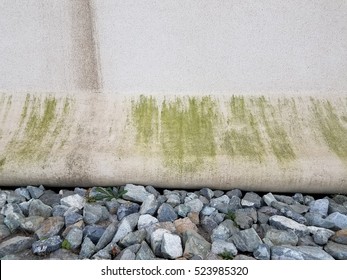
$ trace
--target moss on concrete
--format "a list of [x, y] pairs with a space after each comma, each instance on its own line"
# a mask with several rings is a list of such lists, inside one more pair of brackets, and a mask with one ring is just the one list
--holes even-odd
[[326, 143], [331, 150], [339, 157], [344, 160], [347, 160], [347, 127], [343, 124], [344, 118], [339, 116], [336, 111], [332, 105], [329, 101], [322, 101], [311, 98], [311, 110], [313, 114], [313, 121], [318, 127]]

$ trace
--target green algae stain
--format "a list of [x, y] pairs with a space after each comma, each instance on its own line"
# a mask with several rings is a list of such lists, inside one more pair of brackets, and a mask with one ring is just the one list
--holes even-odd
[[214, 101], [209, 97], [200, 98], [190, 97], [186, 105], [180, 98], [172, 102], [163, 102], [161, 113], [161, 134], [160, 140], [165, 159], [166, 164], [172, 167], [176, 167], [181, 172], [187, 171], [192, 172], [196, 171], [204, 162], [205, 158], [213, 158], [216, 154], [216, 145], [214, 137], [214, 133], [216, 118], [216, 110]]
[[215, 102], [209, 97], [198, 98], [194, 97], [188, 98], [178, 98], [172, 101], [164, 100], [159, 107], [156, 100], [152, 97], [141, 96], [139, 101], [132, 104], [132, 117], [137, 133], [136, 139], [139, 146], [145, 147], [141, 150], [146, 150], [150, 146], [155, 150], [158, 145], [166, 166], [182, 172], [193, 172], [202, 166], [206, 158], [210, 158], [216, 156], [216, 146], [214, 136], [214, 130], [216, 118], [216, 109]]
[[279, 113], [275, 109], [263, 96], [258, 98], [257, 104], [262, 122], [265, 128], [266, 133], [269, 139], [269, 142], [272, 152], [279, 162], [283, 163], [294, 160], [296, 156], [290, 140], [286, 131], [283, 125], [280, 121]]
[[152, 97], [146, 97], [141, 94], [140, 99], [137, 103], [133, 102], [132, 107], [132, 115], [136, 125], [137, 133], [137, 142], [145, 144], [147, 147], [155, 137], [156, 139], [158, 135], [159, 115], [159, 111], [158, 106], [156, 100]]
[[261, 162], [265, 155], [264, 145], [261, 138], [259, 128], [258, 122], [252, 113], [248, 108], [245, 101], [244, 97], [233, 96], [230, 101], [230, 116], [227, 122], [231, 128], [227, 130], [224, 136], [222, 148], [228, 155], [232, 157], [239, 156], [244, 157], [249, 160], [253, 160]]
[[63, 106], [58, 106], [60, 101], [50, 95], [43, 99], [28, 94], [23, 105], [18, 127], [14, 134], [14, 135], [7, 147], [7, 152], [11, 159], [19, 161], [28, 160], [41, 160], [47, 157], [55, 144], [61, 143], [60, 148], [65, 140], [65, 136], [60, 135], [66, 123], [66, 118], [70, 111], [69, 99], [65, 98]]
[[313, 115], [313, 119], [320, 131], [326, 143], [333, 152], [339, 157], [344, 160], [347, 160], [347, 127], [341, 122], [345, 120], [342, 116], [341, 120], [336, 112], [336, 111], [332, 105], [329, 101], [321, 101], [311, 98], [311, 108]]

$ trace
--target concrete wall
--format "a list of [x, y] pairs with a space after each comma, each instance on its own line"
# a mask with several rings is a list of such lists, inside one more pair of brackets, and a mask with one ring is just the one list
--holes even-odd
[[208, 187], [227, 189], [237, 187], [249, 190], [280, 191], [333, 192], [347, 193], [347, 44], [347, 3], [343, 1], [193, 1], [114, 1], [106, 0], [82, 1], [0, 0], [0, 7], [0, 158], [0, 185], [43, 184], [55, 186], [68, 185], [117, 185], [129, 182], [176, 188]]

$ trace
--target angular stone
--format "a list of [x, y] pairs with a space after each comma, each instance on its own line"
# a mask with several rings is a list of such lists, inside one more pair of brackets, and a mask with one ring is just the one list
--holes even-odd
[[51, 207], [52, 207], [56, 205], [60, 205], [61, 196], [57, 193], [51, 190], [46, 190], [40, 198], [41, 201], [45, 204]]
[[25, 198], [26, 200], [30, 200], [31, 198], [31, 196], [27, 188], [16, 188], [15, 191], [16, 194], [21, 196]]
[[211, 189], [207, 188], [203, 188], [201, 189], [200, 190], [200, 194], [207, 198], [209, 200], [214, 196], [214, 192]]
[[68, 212], [69, 207], [64, 205], [55, 205], [57, 206], [53, 206], [52, 212], [52, 216], [64, 216], [64, 214], [65, 214], [67, 210]]
[[241, 205], [244, 207], [251, 207], [260, 208], [262, 203], [262, 199], [257, 193], [251, 192], [247, 192], [241, 201]]
[[29, 216], [35, 216], [50, 217], [52, 213], [52, 207], [49, 206], [44, 204], [43, 202], [38, 199], [33, 199], [30, 204], [29, 209]]
[[167, 197], [166, 203], [170, 204], [172, 207], [176, 207], [177, 205], [181, 204], [181, 199], [178, 193], [173, 192], [165, 196]]
[[297, 203], [295, 204], [289, 205], [288, 208], [295, 212], [299, 214], [303, 214], [308, 212], [309, 210], [309, 206], [304, 205]]
[[258, 247], [259, 245], [263, 243], [262, 241], [256, 232], [253, 228], [249, 228], [251, 229], [246, 229], [241, 231], [234, 234], [230, 239], [235, 245], [237, 249], [243, 252], [251, 252], [255, 251]]
[[215, 210], [216, 212], [216, 209], [212, 207], [208, 206], [206, 206], [202, 209], [201, 214], [205, 216], [210, 216]]
[[120, 254], [119, 253], [115, 259], [116, 260], [135, 260], [136, 255], [134, 255], [136, 254], [127, 248], [123, 250], [122, 251]]
[[209, 234], [211, 234], [213, 230], [217, 227], [218, 227], [218, 223], [215, 221], [213, 217], [209, 216], [203, 216], [200, 222], [203, 229]]
[[30, 216], [21, 220], [21, 222], [19, 227], [25, 231], [29, 233], [33, 233], [40, 228], [45, 218], [40, 216]]
[[295, 202], [295, 201], [292, 197], [284, 195], [274, 195], [274, 197], [275, 197], [277, 201], [284, 203], [288, 205], [294, 204]]
[[305, 236], [300, 237], [298, 241], [297, 246], [311, 246], [315, 247], [320, 246], [314, 242], [313, 236], [309, 235], [305, 235]]
[[8, 227], [4, 224], [0, 224], [0, 242], [7, 237], [10, 236], [11, 233]]
[[85, 237], [81, 246], [81, 249], [79, 255], [82, 258], [87, 259], [91, 257], [95, 252], [96, 251], [95, 247], [96, 247], [90, 238], [86, 237]]
[[339, 230], [342, 229], [347, 229], [347, 215], [344, 215], [337, 212], [333, 213], [328, 216], [327, 215], [326, 221], [332, 222], [333, 223], [335, 228]]
[[71, 195], [64, 197], [60, 200], [61, 204], [70, 207], [75, 207], [79, 209], [82, 209], [84, 206], [86, 202], [84, 197], [83, 197], [78, 194], [75, 194]]
[[83, 228], [83, 236], [84, 238], [88, 238], [95, 244], [97, 244], [101, 237], [104, 233], [105, 232], [105, 228], [101, 226], [95, 225], [88, 225]]
[[135, 244], [139, 244], [146, 239], [146, 234], [147, 234], [145, 229], [141, 229], [133, 232], [128, 233], [123, 239], [119, 241], [119, 245], [123, 247], [128, 247]]
[[67, 240], [73, 250], [78, 248], [81, 244], [83, 239], [83, 230], [75, 227], [73, 227], [68, 233], [65, 239]]
[[59, 233], [62, 229], [64, 226], [64, 218], [59, 216], [55, 217], [50, 217], [48, 218], [44, 221], [39, 229], [35, 231], [35, 233], [38, 237], [39, 239], [43, 239], [51, 237], [59, 234]]
[[162, 256], [161, 251], [161, 245], [163, 237], [165, 233], [170, 233], [170, 231], [166, 229], [162, 228], [158, 228], [152, 232], [150, 236], [151, 248], [155, 255], [160, 257]]
[[164, 233], [163, 236], [161, 246], [161, 253], [165, 258], [170, 259], [175, 259], [183, 255], [183, 250], [181, 242], [181, 238], [177, 235], [169, 233]]
[[95, 247], [96, 251], [98, 251], [102, 249], [108, 244], [111, 242], [117, 231], [117, 224], [114, 222], [108, 226], [100, 238]]
[[218, 198], [224, 195], [224, 191], [219, 190], [215, 190], [214, 193], [214, 197]]
[[297, 213], [288, 207], [284, 207], [280, 209], [280, 211], [284, 216], [289, 218], [301, 224], [305, 224], [307, 221], [305, 217]]
[[136, 254], [135, 260], [154, 260], [156, 258], [153, 252], [149, 246], [145, 241], [143, 241], [140, 248]]
[[324, 198], [322, 199], [318, 199], [314, 201], [312, 201], [309, 205], [310, 209], [308, 210], [313, 213], [317, 213], [321, 215], [324, 219], [328, 214], [329, 200]]
[[183, 256], [190, 260], [193, 256], [199, 256], [203, 259], [204, 259], [211, 249], [211, 244], [204, 239], [201, 235], [196, 232], [191, 230], [187, 230], [183, 235], [184, 253], [183, 252]]
[[158, 215], [157, 217], [160, 222], [171, 221], [171, 222], [177, 219], [177, 215], [173, 207], [170, 205], [166, 203], [164, 203], [159, 207], [158, 211]]
[[275, 246], [271, 248], [271, 259], [274, 260], [333, 260], [333, 258], [327, 253], [319, 247], [305, 246]]
[[303, 236], [303, 235], [307, 234], [308, 231], [306, 226], [296, 222], [293, 220], [283, 216], [276, 215], [269, 217], [269, 224], [273, 226], [278, 229], [283, 230], [291, 230], [299, 236]]
[[32, 244], [32, 252], [35, 254], [41, 255], [45, 255], [52, 252], [57, 250], [61, 247], [62, 241], [61, 237], [56, 235], [57, 236], [52, 236], [46, 239], [40, 240], [37, 241]]
[[40, 198], [43, 194], [44, 192], [45, 191], [39, 188], [40, 187], [31, 186], [27, 186], [27, 190], [29, 191], [31, 198], [36, 199]]
[[307, 225], [312, 226], [322, 227], [325, 228], [330, 229], [335, 227], [334, 223], [331, 221], [329, 221], [321, 217], [321, 215], [317, 213], [307, 213], [306, 212], [305, 217], [307, 221]]
[[0, 243], [0, 258], [10, 254], [14, 254], [30, 248], [31, 248], [32, 244], [34, 243], [35, 239], [31, 237], [16, 236]]
[[239, 189], [233, 189], [229, 191], [225, 194], [229, 197], [232, 198], [232, 197], [236, 197], [241, 198], [242, 196], [242, 191]]
[[211, 239], [212, 241], [219, 240], [226, 240], [234, 234], [239, 232], [239, 230], [233, 221], [230, 220], [226, 220], [219, 224], [217, 228], [215, 228], [212, 232]]
[[187, 202], [185, 202], [185, 205], [189, 207], [191, 210], [189, 211], [199, 213], [202, 209], [203, 208], [203, 204], [200, 199], [196, 198], [196, 199], [191, 200]]
[[118, 220], [122, 220], [125, 217], [129, 215], [134, 213], [138, 213], [140, 208], [140, 207], [137, 203], [129, 202], [124, 202], [126, 203], [122, 203], [118, 208], [117, 213]]
[[242, 209], [239, 209], [234, 211], [235, 218], [234, 220], [237, 225], [242, 229], [246, 229], [251, 227], [253, 223], [257, 223], [257, 213], [255, 209], [253, 208], [246, 208]]
[[155, 196], [153, 194], [149, 194], [147, 198], [142, 204], [140, 208], [140, 214], [147, 214], [154, 215], [158, 208], [158, 206], [159, 206]]
[[147, 192], [151, 193], [152, 194], [156, 197], [157, 197], [161, 194], [152, 186], [146, 186], [145, 188]]
[[341, 260], [347, 260], [347, 245], [336, 243], [330, 240], [324, 248], [324, 250], [336, 259]]
[[327, 198], [329, 201], [329, 205], [328, 214], [332, 214], [332, 213], [336, 212], [340, 213], [344, 215], [347, 215], [347, 207], [344, 206], [337, 203], [332, 199], [331, 198]]
[[64, 215], [64, 218], [66, 227], [67, 227], [74, 224], [79, 221], [83, 220], [83, 216], [80, 214], [76, 212], [72, 212], [66, 211]]
[[269, 260], [270, 258], [270, 246], [266, 244], [260, 244], [257, 249], [253, 252], [254, 257], [259, 260]]
[[21, 214], [13, 212], [14, 213], [9, 213], [4, 219], [4, 224], [8, 227], [11, 232], [13, 232], [20, 227], [24, 220], [24, 216]]
[[184, 204], [181, 204], [175, 207], [175, 211], [177, 211], [177, 214], [181, 217], [186, 217], [191, 210], [192, 209], [188, 206]]
[[86, 224], [92, 225], [90, 224], [95, 224], [105, 219], [104, 214], [107, 210], [106, 207], [102, 206], [98, 204], [92, 204], [86, 203], [83, 209], [83, 218]]
[[222, 240], [216, 239], [218, 240], [213, 241], [211, 249], [211, 252], [217, 255], [224, 253], [226, 253], [236, 256], [238, 252], [237, 249], [233, 243]]
[[293, 231], [279, 230], [275, 229], [271, 229], [266, 232], [265, 237], [266, 239], [270, 240], [272, 244], [276, 246], [283, 245], [289, 245], [296, 246], [298, 242], [298, 237]]
[[278, 200], [276, 200], [276, 199], [272, 193], [267, 193], [269, 194], [263, 195], [263, 201], [264, 201], [266, 205], [271, 206], [271, 203]]
[[337, 243], [343, 244], [347, 245], [347, 229], [342, 229], [344, 230], [340, 230], [335, 233], [334, 236], [331, 237], [331, 240]]
[[158, 219], [148, 214], [144, 214], [139, 216], [138, 225], [138, 229], [142, 229], [147, 227], [151, 225], [159, 222]]
[[311, 226], [308, 227], [309, 232], [313, 235], [314, 242], [319, 245], [325, 245], [328, 241], [330, 237], [334, 234], [334, 231], [328, 229]]
[[189, 230], [198, 231], [198, 230], [197, 226], [193, 223], [192, 222], [189, 218], [186, 217], [186, 218], [175, 220], [174, 223], [176, 230], [178, 234], [182, 234], [186, 231]]
[[108, 211], [111, 215], [115, 215], [116, 214], [118, 209], [120, 205], [120, 203], [114, 198], [110, 199], [112, 200], [106, 201], [105, 200], [105, 205]]
[[0, 213], [1, 214], [5, 216], [9, 215], [11, 213], [16, 213], [22, 215], [23, 215], [23, 214], [18, 204], [14, 204], [11, 203], [4, 205], [1, 210]]
[[225, 205], [229, 204], [230, 200], [230, 198], [226, 195], [222, 195], [222, 196], [215, 198], [211, 199], [210, 202], [210, 206], [216, 208], [217, 208], [221, 205]]
[[141, 203], [145, 201], [148, 197], [151, 194], [145, 190], [144, 186], [130, 184], [126, 184], [125, 188], [124, 186], [124, 191], [126, 191], [126, 192], [123, 196], [124, 199], [135, 202], [139, 202]]
[[296, 193], [293, 195], [293, 199], [297, 202], [301, 204], [305, 203], [304, 202], [304, 197], [302, 193]]
[[112, 240], [112, 243], [116, 243], [126, 236], [126, 235], [132, 231], [133, 231], [137, 224], [140, 214], [138, 213], [134, 213], [127, 216], [122, 219], [119, 225], [116, 233]]

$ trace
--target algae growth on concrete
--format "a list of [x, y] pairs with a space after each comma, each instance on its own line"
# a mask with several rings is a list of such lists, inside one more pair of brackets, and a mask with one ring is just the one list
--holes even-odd
[[[53, 146], [59, 142], [63, 141], [64, 137], [60, 135], [65, 124], [67, 116], [69, 115], [69, 99], [65, 97], [64, 101], [58, 100], [54, 97], [50, 96], [40, 97], [27, 94], [25, 101], [23, 105], [18, 127], [15, 131], [13, 136], [6, 148], [6, 153], [8, 157], [15, 161], [32, 160], [42, 160], [48, 156]], [[58, 104], [62, 102], [64, 104]]]

